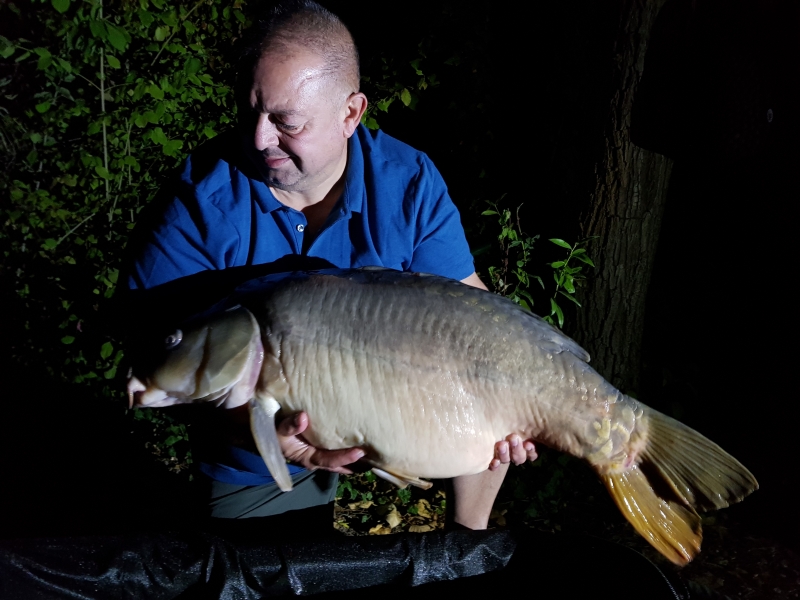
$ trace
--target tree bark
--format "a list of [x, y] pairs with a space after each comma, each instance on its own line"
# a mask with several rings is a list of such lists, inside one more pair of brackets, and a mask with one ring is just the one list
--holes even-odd
[[595, 189], [591, 192], [588, 205], [581, 218], [581, 237], [598, 236], [588, 247], [598, 269], [591, 270], [581, 297], [584, 308], [576, 314], [577, 339], [591, 353], [593, 366], [611, 382], [625, 391], [636, 394], [639, 387], [645, 304], [661, 225], [672, 161], [666, 157], [635, 146], [630, 137], [631, 116], [634, 98], [644, 67], [645, 54], [653, 24], [665, 0], [625, 0], [620, 3], [620, 24], [614, 47], [613, 88], [615, 92], [608, 107], [602, 155], [595, 165]]

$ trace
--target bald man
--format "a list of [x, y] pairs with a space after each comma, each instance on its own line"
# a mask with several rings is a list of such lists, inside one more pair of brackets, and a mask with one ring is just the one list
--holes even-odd
[[[457, 211], [437, 170], [423, 154], [382, 133], [369, 131], [360, 124], [368, 99], [359, 90], [359, 58], [350, 33], [337, 17], [312, 1], [282, 2], [255, 22], [239, 64], [239, 130], [215, 140], [211, 147], [190, 157], [182, 173], [180, 189], [136, 261], [128, 285], [133, 289], [149, 289], [202, 271], [274, 263], [292, 255], [320, 259], [341, 268], [372, 266], [439, 274], [486, 290], [476, 273]], [[304, 413], [286, 418], [277, 426], [285, 456], [292, 464], [293, 492], [281, 493], [257, 453], [249, 431], [246, 407], [229, 410], [192, 434], [196, 458], [209, 485], [211, 516], [225, 518], [267, 516], [332, 502], [336, 491], [336, 473], [350, 473], [349, 466], [365, 454], [358, 448], [330, 451], [310, 447], [301, 436], [309, 421]], [[450, 504], [455, 522], [470, 529], [486, 529], [493, 503], [510, 461], [518, 463], [537, 458], [532, 442], [515, 436], [497, 442], [495, 458], [483, 473], [453, 479]]]

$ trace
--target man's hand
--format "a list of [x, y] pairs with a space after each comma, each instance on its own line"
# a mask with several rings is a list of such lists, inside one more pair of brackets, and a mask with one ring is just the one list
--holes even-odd
[[495, 448], [495, 458], [490, 462], [489, 470], [493, 471], [497, 469], [502, 465], [512, 462], [517, 465], [524, 463], [526, 460], [533, 461], [538, 458], [533, 441], [529, 439], [523, 442], [519, 435], [512, 434], [502, 441], [496, 443]]
[[302, 412], [283, 419], [277, 427], [277, 433], [284, 457], [292, 462], [310, 470], [321, 469], [344, 474], [351, 474], [352, 471], [344, 467], [361, 459], [365, 453], [361, 448], [354, 448], [335, 450], [326, 450], [315, 448], [299, 435], [308, 428], [309, 421], [306, 412]]

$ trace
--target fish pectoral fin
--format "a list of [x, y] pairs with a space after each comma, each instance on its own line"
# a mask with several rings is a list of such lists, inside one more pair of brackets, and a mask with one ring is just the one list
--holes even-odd
[[386, 470], [375, 467], [371, 467], [374, 474], [388, 481], [401, 489], [405, 489], [409, 484], [424, 489], [428, 489], [432, 486], [431, 482], [414, 477], [391, 472]]
[[278, 438], [275, 421], [275, 415], [280, 409], [278, 402], [272, 397], [254, 397], [249, 400], [250, 419], [251, 431], [259, 452], [269, 471], [282, 491], [287, 492], [292, 490], [292, 482]]

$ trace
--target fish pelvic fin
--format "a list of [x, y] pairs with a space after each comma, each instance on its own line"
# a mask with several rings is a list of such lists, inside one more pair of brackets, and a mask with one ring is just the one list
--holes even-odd
[[413, 485], [426, 490], [433, 486], [431, 482], [414, 477], [400, 474], [381, 469], [373, 466], [372, 470], [374, 474], [393, 484], [399, 488], [404, 489], [411, 485]]
[[702, 538], [700, 519], [697, 512], [723, 508], [739, 501], [759, 487], [756, 479], [740, 462], [704, 436], [676, 420], [646, 407], [646, 433], [643, 437], [645, 441], [633, 465], [626, 469], [601, 469], [601, 478], [621, 511], [638, 532], [671, 561], [680, 565], [688, 563], [699, 551]]
[[258, 397], [250, 398], [249, 404], [251, 432], [260, 454], [273, 478], [281, 491], [287, 492], [292, 490], [292, 481], [287, 468], [278, 437], [275, 424], [275, 415], [280, 409], [279, 403], [272, 397]]

